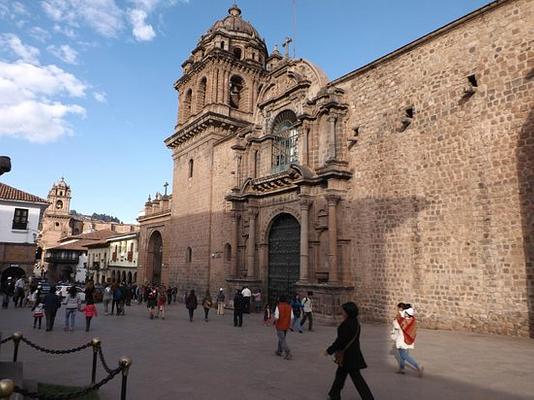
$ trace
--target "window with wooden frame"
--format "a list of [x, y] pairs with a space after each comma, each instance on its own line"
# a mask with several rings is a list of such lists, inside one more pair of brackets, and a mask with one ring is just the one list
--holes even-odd
[[13, 221], [12, 225], [12, 229], [23, 230], [27, 230], [28, 220], [29, 209], [15, 208]]

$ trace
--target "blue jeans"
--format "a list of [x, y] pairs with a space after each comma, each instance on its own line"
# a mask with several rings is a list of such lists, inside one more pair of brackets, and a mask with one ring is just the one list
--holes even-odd
[[407, 363], [414, 367], [415, 369], [419, 369], [419, 367], [415, 359], [409, 354], [409, 350], [407, 349], [403, 349], [399, 348], [398, 350], [400, 359], [399, 362], [399, 366], [402, 371], [405, 367], [406, 362]]
[[69, 329], [69, 318], [70, 320], [70, 329], [72, 330], [74, 329], [76, 312], [77, 312], [77, 309], [66, 309], [65, 318], [65, 329]]
[[290, 351], [286, 341], [286, 337], [287, 331], [277, 330], [276, 331], [278, 339], [277, 354], [281, 354], [284, 352], [289, 355]]
[[292, 327], [293, 330], [296, 331], [302, 332], [302, 327], [300, 323], [300, 317], [294, 317]]

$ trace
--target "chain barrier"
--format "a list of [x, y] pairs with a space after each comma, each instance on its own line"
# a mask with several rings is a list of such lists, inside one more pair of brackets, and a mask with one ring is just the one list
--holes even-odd
[[97, 383], [89, 386], [81, 390], [74, 392], [64, 394], [56, 395], [45, 395], [41, 393], [35, 392], [30, 392], [17, 386], [15, 388], [14, 392], [18, 393], [26, 397], [34, 399], [45, 400], [66, 400], [75, 399], [83, 396], [89, 393], [97, 390], [104, 385], [110, 381], [123, 370], [124, 366], [120, 366], [114, 370], [111, 370], [107, 376]]
[[13, 340], [13, 336], [10, 336], [4, 339], [0, 340], [0, 344], [2, 344], [6, 343], [11, 340]]
[[24, 337], [22, 337], [21, 340], [28, 345], [36, 350], [50, 354], [68, 354], [80, 351], [92, 346], [91, 342], [88, 343], [75, 348], [63, 350], [51, 349], [47, 349], [32, 342]]
[[105, 360], [102, 349], [100, 346], [98, 349], [99, 357], [103, 367], [108, 374], [110, 374], [113, 370], [110, 368]]
[[[0, 341], [0, 345], [9, 341], [14, 341], [14, 351], [13, 362], [17, 361], [18, 348], [20, 341], [37, 350], [49, 354], [61, 355], [74, 353], [93, 346], [93, 359], [92, 378], [91, 385], [75, 392], [56, 395], [47, 395], [36, 392], [30, 392], [17, 386], [11, 386], [11, 390], [22, 395], [26, 398], [45, 400], [66, 400], [75, 399], [97, 390], [111, 380], [118, 374], [122, 372], [121, 400], [126, 400], [126, 390], [128, 370], [131, 365], [131, 359], [124, 357], [119, 360], [119, 367], [115, 369], [111, 369], [105, 360], [101, 345], [100, 339], [94, 338], [88, 343], [82, 345], [71, 349], [60, 350], [56, 349], [48, 349], [34, 343], [23, 336], [21, 332], [17, 332], [12, 335]], [[94, 383], [96, 379], [97, 354], [101, 361], [103, 367], [108, 375], [97, 383]]]

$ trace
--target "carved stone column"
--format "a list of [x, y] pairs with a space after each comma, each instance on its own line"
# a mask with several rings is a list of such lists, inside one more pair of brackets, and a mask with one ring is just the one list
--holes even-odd
[[240, 217], [237, 211], [234, 211], [231, 216], [232, 224], [231, 249], [231, 262], [232, 276], [239, 278], [239, 268], [238, 257], [239, 235], [239, 223]]
[[247, 249], [247, 278], [253, 278], [255, 269], [254, 267], [255, 261], [255, 251], [256, 239], [255, 235], [256, 231], [256, 218], [258, 213], [258, 209], [254, 207], [249, 208], [249, 233]]
[[329, 194], [326, 197], [328, 205], [328, 227], [329, 249], [328, 253], [329, 267], [329, 283], [333, 283], [338, 282], [338, 274], [337, 251], [337, 219], [336, 206], [340, 199], [339, 195]]
[[300, 275], [299, 279], [301, 282], [305, 282], [309, 281], [309, 213], [309, 209], [312, 203], [311, 199], [305, 195], [300, 198], [301, 223], [300, 232]]
[[336, 126], [337, 118], [336, 116], [332, 116], [328, 118], [329, 126], [329, 134], [328, 139], [329, 137], [328, 150], [328, 155], [327, 159], [332, 159], [332, 160], [336, 159]]

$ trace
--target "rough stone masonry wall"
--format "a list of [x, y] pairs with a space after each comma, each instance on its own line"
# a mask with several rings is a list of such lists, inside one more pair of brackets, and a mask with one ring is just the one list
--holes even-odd
[[[529, 308], [527, 297], [532, 295], [532, 242], [523, 237], [532, 232], [533, 142], [532, 126], [534, 98], [532, 32], [534, 17], [534, 2], [530, 0], [510, 1], [432, 38], [401, 54], [379, 62], [374, 68], [365, 69], [333, 83], [345, 90], [350, 109], [349, 128], [360, 127], [359, 142], [348, 152], [354, 175], [347, 203], [352, 231], [352, 271], [355, 281], [355, 297], [362, 307], [364, 316], [369, 319], [386, 320], [393, 317], [395, 303], [402, 301], [413, 302], [423, 326], [429, 327], [525, 336], [529, 334]], [[476, 74], [478, 89], [471, 97], [463, 95], [470, 74]], [[405, 131], [400, 130], [406, 107], [414, 106], [414, 119]]]
[[[171, 220], [168, 226], [168, 233], [167, 238], [169, 254], [168, 259], [170, 271], [170, 275], [176, 276], [179, 290], [184, 292], [194, 289], [200, 294], [207, 288], [209, 279], [210, 237], [211, 226], [210, 222], [212, 173], [213, 167], [213, 140], [190, 146], [192, 148], [175, 160], [173, 176], [173, 198], [171, 216]], [[189, 178], [189, 159], [194, 159], [193, 177]], [[192, 259], [190, 263], [186, 259], [186, 252], [188, 246], [192, 248]]]

